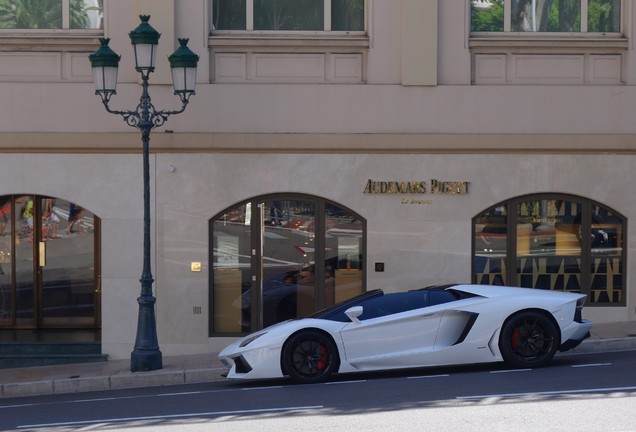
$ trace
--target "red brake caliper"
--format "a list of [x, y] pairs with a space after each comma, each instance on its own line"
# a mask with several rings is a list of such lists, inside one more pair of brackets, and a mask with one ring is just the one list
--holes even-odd
[[326, 348], [322, 345], [320, 345], [319, 350], [320, 355], [317, 364], [317, 370], [320, 371], [324, 370], [327, 364], [328, 358], [328, 356]]
[[517, 327], [513, 332], [511, 336], [511, 347], [515, 350], [518, 348], [521, 336], [521, 332]]

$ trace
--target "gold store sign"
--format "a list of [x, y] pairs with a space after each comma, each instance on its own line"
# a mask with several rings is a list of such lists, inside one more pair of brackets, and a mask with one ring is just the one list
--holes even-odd
[[420, 194], [443, 195], [464, 195], [469, 194], [470, 182], [462, 181], [443, 181], [436, 179], [431, 179], [430, 182], [422, 181], [376, 181], [369, 179], [365, 187], [364, 194]]

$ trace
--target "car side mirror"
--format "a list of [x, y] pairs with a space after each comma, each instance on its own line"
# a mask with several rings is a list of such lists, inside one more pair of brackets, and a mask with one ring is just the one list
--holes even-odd
[[360, 320], [357, 318], [363, 314], [363, 307], [361, 306], [355, 306], [350, 308], [345, 311], [346, 316], [353, 322], [356, 323], [360, 323]]

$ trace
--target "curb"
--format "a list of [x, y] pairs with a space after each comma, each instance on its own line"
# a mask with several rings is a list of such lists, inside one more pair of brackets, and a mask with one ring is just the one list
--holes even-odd
[[207, 368], [205, 369], [183, 370], [167, 370], [147, 372], [129, 372], [107, 376], [64, 378], [29, 382], [9, 383], [0, 385], [0, 398], [12, 398], [45, 395], [74, 393], [134, 388], [201, 383], [219, 381], [223, 379], [221, 375], [227, 369], [223, 368]]
[[636, 337], [630, 337], [628, 338], [591, 339], [588, 339], [584, 341], [577, 347], [567, 352], [572, 354], [591, 353], [596, 353], [620, 351], [636, 350]]

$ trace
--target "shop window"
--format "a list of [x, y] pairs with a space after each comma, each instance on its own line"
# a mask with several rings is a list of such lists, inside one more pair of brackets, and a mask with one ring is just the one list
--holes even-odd
[[535, 195], [514, 199], [491, 208], [473, 219], [473, 278], [475, 283], [526, 287], [585, 293], [589, 295], [588, 304], [609, 306], [625, 304], [625, 219], [621, 215], [601, 204], [578, 197], [563, 195]]
[[351, 31], [360, 32], [364, 31], [364, 0], [211, 0], [212, 8], [211, 31], [302, 31]]
[[0, 29], [27, 30], [74, 30], [103, 29], [103, 0], [39, 0], [35, 1], [21, 0], [7, 0], [0, 3]]
[[210, 334], [238, 334], [251, 332], [284, 320], [307, 316], [321, 309], [355, 296], [364, 291], [364, 243], [366, 236], [366, 223], [360, 216], [342, 206], [319, 198], [296, 195], [273, 195], [250, 200], [228, 209], [210, 220], [212, 274], [210, 281], [211, 320]]

